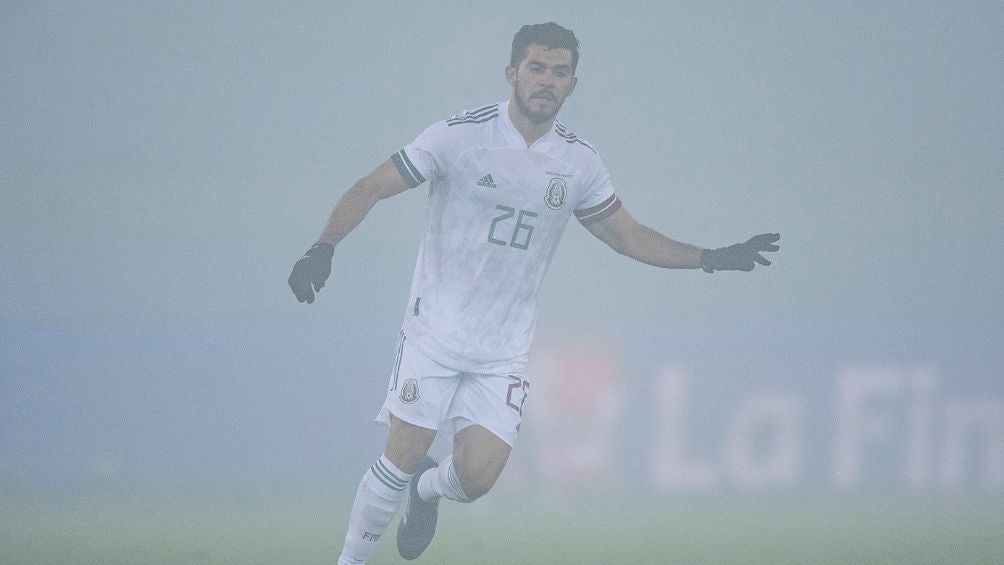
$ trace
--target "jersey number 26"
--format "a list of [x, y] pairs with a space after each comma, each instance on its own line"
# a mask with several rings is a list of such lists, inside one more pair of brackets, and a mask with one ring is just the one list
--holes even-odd
[[[526, 218], [538, 217], [537, 213], [525, 210], [516, 210], [512, 207], [497, 204], [496, 209], [504, 212], [492, 219], [487, 241], [493, 244], [510, 247], [522, 250], [527, 250], [533, 233], [533, 225], [524, 222]], [[513, 222], [506, 221], [516, 216], [515, 225], [511, 232], [511, 236], [508, 240], [496, 238], [496, 231], [506, 232], [510, 229], [509, 225]]]

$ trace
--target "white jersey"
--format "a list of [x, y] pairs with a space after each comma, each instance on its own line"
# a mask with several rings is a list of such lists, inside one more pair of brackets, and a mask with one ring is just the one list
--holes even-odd
[[404, 179], [413, 187], [430, 180], [426, 233], [420, 246], [403, 331], [410, 344], [441, 364], [466, 372], [497, 373], [517, 370], [525, 364], [535, 330], [537, 294], [569, 217], [574, 214], [582, 224], [604, 219], [621, 207], [606, 169], [596, 152], [557, 121], [551, 130], [529, 147], [508, 117], [508, 101], [469, 111], [430, 126], [410, 144], [391, 157]]

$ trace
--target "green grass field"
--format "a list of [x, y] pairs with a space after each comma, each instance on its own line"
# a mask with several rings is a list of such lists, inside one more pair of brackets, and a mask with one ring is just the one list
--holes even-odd
[[[1000, 500], [924, 503], [843, 501], [832, 499], [780, 503], [776, 501], [697, 500], [649, 502], [634, 506], [607, 504], [573, 505], [551, 504], [508, 509], [502, 500], [486, 500], [470, 506], [443, 505], [439, 535], [418, 563], [515, 565], [519, 564], [668, 563], [691, 564], [1004, 564], [1004, 505]], [[141, 507], [106, 502], [47, 510], [15, 504], [0, 509], [0, 563], [7, 565], [64, 564], [138, 565], [143, 564], [333, 564], [340, 549], [345, 507], [316, 503], [305, 505], [199, 504], [200, 509]], [[371, 564], [404, 563], [395, 552], [392, 525]]]

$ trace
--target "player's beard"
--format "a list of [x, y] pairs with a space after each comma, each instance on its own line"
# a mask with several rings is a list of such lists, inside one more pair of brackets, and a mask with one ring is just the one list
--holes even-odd
[[539, 111], [531, 110], [527, 102], [533, 95], [525, 97], [518, 87], [515, 91], [514, 99], [517, 105], [517, 110], [530, 121], [535, 124], [541, 124], [549, 122], [555, 118], [563, 103], [563, 99], [559, 101], [556, 97], [551, 100], [554, 104], [553, 110], [547, 111]]

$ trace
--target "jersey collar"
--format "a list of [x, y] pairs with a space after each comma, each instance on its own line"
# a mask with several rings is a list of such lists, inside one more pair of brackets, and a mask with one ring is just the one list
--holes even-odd
[[509, 117], [509, 109], [510, 99], [500, 104], [499, 121], [503, 134], [510, 146], [536, 151], [542, 153], [547, 153], [551, 148], [557, 134], [553, 125], [544, 135], [528, 147], [525, 141]]

